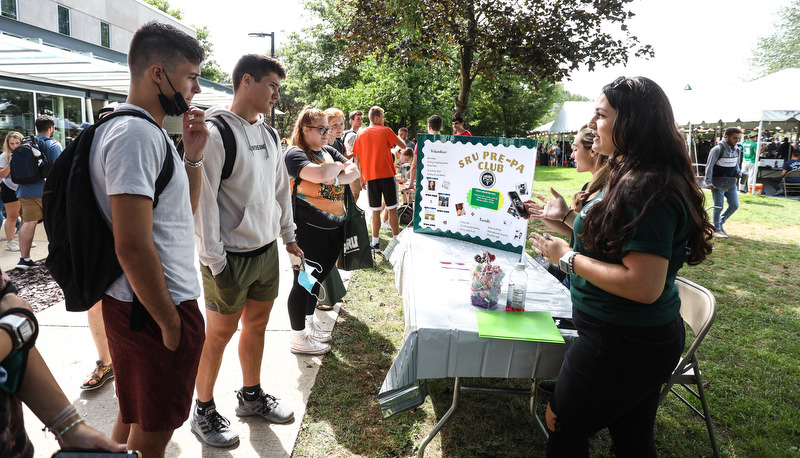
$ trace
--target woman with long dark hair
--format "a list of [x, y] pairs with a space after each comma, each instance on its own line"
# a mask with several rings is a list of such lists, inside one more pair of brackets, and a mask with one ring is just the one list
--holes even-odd
[[578, 211], [563, 215], [572, 224], [576, 242], [572, 250], [564, 240], [544, 234], [532, 234], [533, 248], [551, 262], [559, 262], [570, 276], [574, 323], [579, 335], [567, 351], [547, 413], [547, 427], [551, 431], [547, 456], [588, 456], [588, 438], [608, 426], [617, 456], [656, 457], [653, 433], [660, 387], [668, 378], [684, 348], [685, 334], [675, 276], [684, 263], [699, 264], [710, 254], [713, 228], [703, 207], [704, 195], [696, 184], [685, 145], [675, 123], [672, 108], [662, 89], [649, 78], [619, 78], [605, 87], [596, 102], [594, 115], [588, 125], [594, 132], [593, 150], [609, 157], [609, 175], [606, 187]]
[[297, 242], [306, 257], [294, 273], [294, 283], [288, 298], [288, 308], [292, 334], [290, 345], [292, 353], [319, 355], [329, 351], [330, 334], [319, 329], [313, 321], [315, 306], [321, 294], [319, 283], [325, 279], [335, 264], [344, 242], [344, 224], [346, 213], [344, 205], [344, 195], [346, 186], [360, 175], [355, 164], [327, 144], [330, 130], [327, 117], [323, 111], [307, 106], [299, 115], [292, 136], [292, 146], [286, 152], [284, 157], [292, 189]]

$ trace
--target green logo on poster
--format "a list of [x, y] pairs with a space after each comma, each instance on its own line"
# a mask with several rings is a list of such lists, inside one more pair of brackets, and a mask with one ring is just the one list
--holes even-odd
[[476, 188], [472, 188], [468, 193], [467, 198], [470, 206], [477, 208], [485, 208], [493, 210], [498, 210], [500, 206], [501, 194], [497, 191], [489, 191]]

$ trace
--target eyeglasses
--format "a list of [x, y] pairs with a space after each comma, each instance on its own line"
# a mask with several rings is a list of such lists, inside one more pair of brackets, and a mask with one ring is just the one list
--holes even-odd
[[632, 81], [624, 76], [621, 76], [616, 79], [610, 84], [610, 88], [611, 90], [615, 90], [617, 89], [624, 84], [629, 88], [627, 89], [633, 89], [632, 85]]
[[307, 125], [303, 127], [306, 127], [319, 130], [320, 135], [324, 135], [328, 134], [331, 130], [331, 128], [329, 127], [323, 127]]

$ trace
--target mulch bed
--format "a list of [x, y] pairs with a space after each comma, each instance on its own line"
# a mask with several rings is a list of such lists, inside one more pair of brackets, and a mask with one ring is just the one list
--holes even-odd
[[38, 260], [39, 267], [25, 271], [18, 269], [12, 269], [7, 272], [12, 281], [18, 289], [18, 294], [29, 301], [35, 313], [41, 311], [55, 304], [64, 299], [63, 293], [61, 289], [51, 276], [49, 272], [44, 265], [44, 260]]

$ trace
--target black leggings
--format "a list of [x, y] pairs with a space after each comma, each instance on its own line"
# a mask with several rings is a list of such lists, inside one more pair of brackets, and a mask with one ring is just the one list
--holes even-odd
[[[327, 277], [336, 262], [344, 242], [344, 231], [343, 227], [327, 230], [312, 226], [303, 221], [297, 221], [296, 240], [299, 247], [303, 250], [305, 258], [310, 261], [309, 266], [316, 268], [321, 266], [322, 272], [314, 270], [312, 275], [320, 283]], [[298, 283], [298, 272], [294, 270], [294, 283], [288, 297], [288, 311], [292, 329], [298, 331], [305, 329], [305, 316], [313, 313], [316, 305], [317, 299]], [[315, 294], [322, 297], [320, 291], [320, 284], [316, 283], [312, 289]], [[327, 290], [324, 294], [331, 294]]]

